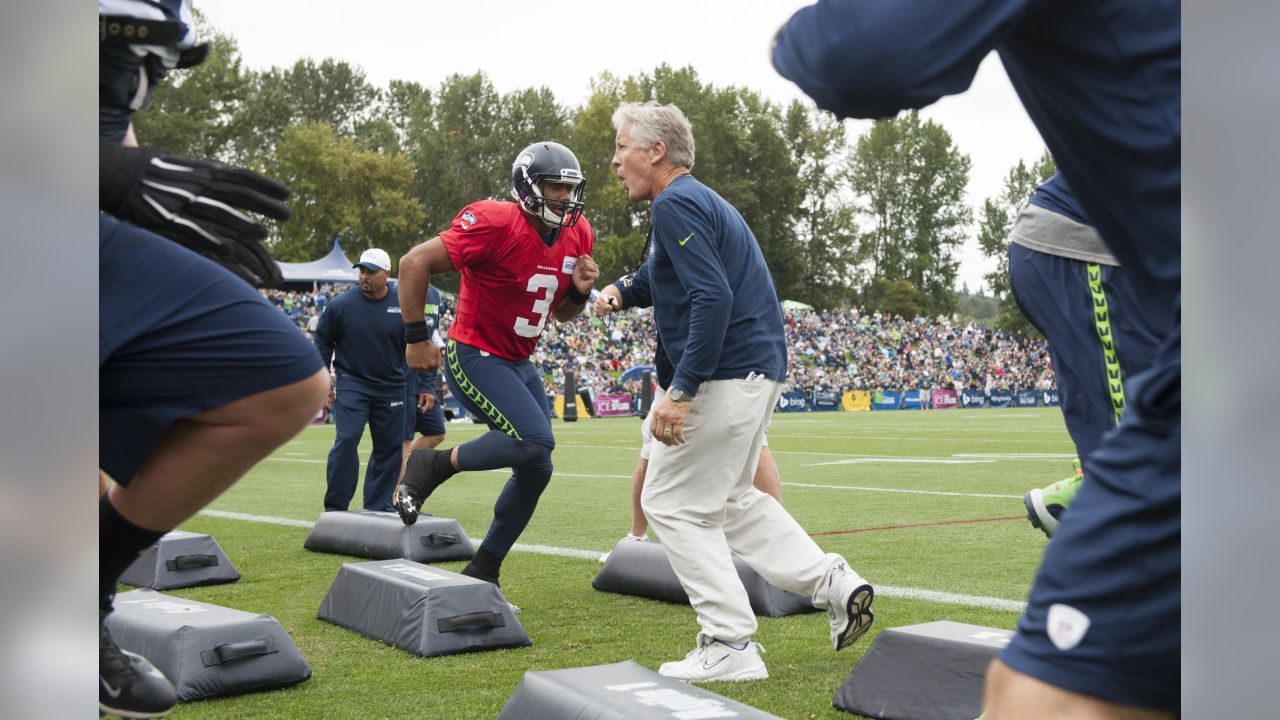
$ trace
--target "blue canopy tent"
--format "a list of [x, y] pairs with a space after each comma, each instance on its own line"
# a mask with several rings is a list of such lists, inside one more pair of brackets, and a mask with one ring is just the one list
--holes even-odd
[[321, 283], [354, 283], [359, 281], [358, 271], [353, 268], [353, 264], [347, 257], [340, 247], [339, 240], [335, 237], [332, 249], [325, 257], [311, 262], [299, 263], [291, 263], [276, 261], [282, 272], [285, 286], [311, 285], [313, 290]]

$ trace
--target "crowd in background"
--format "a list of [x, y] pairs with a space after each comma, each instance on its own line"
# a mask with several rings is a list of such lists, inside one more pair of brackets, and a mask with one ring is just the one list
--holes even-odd
[[[809, 394], [816, 391], [842, 393], [849, 390], [949, 389], [985, 391], [1047, 390], [1055, 386], [1053, 370], [1044, 339], [1019, 336], [969, 323], [956, 323], [944, 317], [907, 319], [891, 314], [854, 308], [828, 311], [783, 309], [789, 352], [788, 388]], [[550, 320], [531, 360], [542, 372], [549, 395], [562, 392], [566, 367], [577, 370], [578, 384], [597, 392], [639, 392], [639, 378], [621, 381], [621, 374], [630, 367], [653, 364], [657, 344], [649, 311], [626, 311], [601, 318], [587, 314], [565, 325]], [[327, 301], [347, 287], [324, 284], [313, 291], [265, 290], [261, 292], [311, 336]], [[441, 333], [446, 336], [453, 317], [453, 304], [446, 296], [441, 311]]]

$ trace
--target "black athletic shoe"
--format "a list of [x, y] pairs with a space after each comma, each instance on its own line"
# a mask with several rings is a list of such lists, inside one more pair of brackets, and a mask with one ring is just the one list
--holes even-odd
[[423, 501], [415, 500], [409, 488], [405, 485], [398, 485], [393, 492], [392, 502], [404, 525], [411, 526], [415, 524]]
[[146, 659], [139, 655], [121, 649], [114, 641], [102, 620], [107, 613], [100, 611], [100, 646], [99, 667], [100, 689], [100, 712], [106, 715], [125, 718], [152, 718], [164, 716], [174, 707], [177, 701], [176, 691], [168, 679]]
[[405, 525], [410, 526], [415, 524], [423, 504], [430, 495], [446, 478], [437, 478], [434, 469], [434, 460], [439, 451], [432, 449], [419, 449], [412, 452], [406, 464], [406, 471], [401, 483], [393, 490], [392, 503]]

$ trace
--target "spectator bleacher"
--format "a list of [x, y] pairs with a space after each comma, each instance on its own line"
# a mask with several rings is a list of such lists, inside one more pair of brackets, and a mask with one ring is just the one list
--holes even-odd
[[[944, 317], [908, 319], [885, 313], [854, 308], [828, 311], [783, 309], [789, 352], [788, 388], [810, 396], [815, 392], [833, 392], [839, 395], [851, 390], [949, 389], [981, 392], [1054, 389], [1056, 383], [1045, 340], [1024, 337], [970, 323], [958, 323]], [[620, 375], [630, 367], [653, 364], [656, 345], [651, 314], [647, 311], [626, 311], [601, 318], [589, 314], [566, 324], [549, 322], [532, 360], [542, 372], [549, 396], [562, 392], [565, 368], [577, 370], [579, 385], [597, 393], [613, 391], [639, 393], [638, 380], [619, 383]], [[346, 287], [323, 285], [316, 292], [267, 290], [261, 292], [308, 334], [327, 301]], [[453, 301], [446, 297], [441, 314], [441, 333], [446, 335], [453, 318]]]

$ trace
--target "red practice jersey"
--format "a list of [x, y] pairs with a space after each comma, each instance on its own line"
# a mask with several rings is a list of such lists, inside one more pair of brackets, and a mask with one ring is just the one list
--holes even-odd
[[515, 203], [485, 200], [468, 205], [440, 235], [454, 268], [461, 272], [461, 286], [455, 319], [448, 332], [449, 338], [511, 360], [526, 359], [531, 355], [553, 310], [569, 291], [577, 256], [592, 253], [594, 233], [584, 217], [572, 227], [561, 229], [555, 243], [549, 248]]

